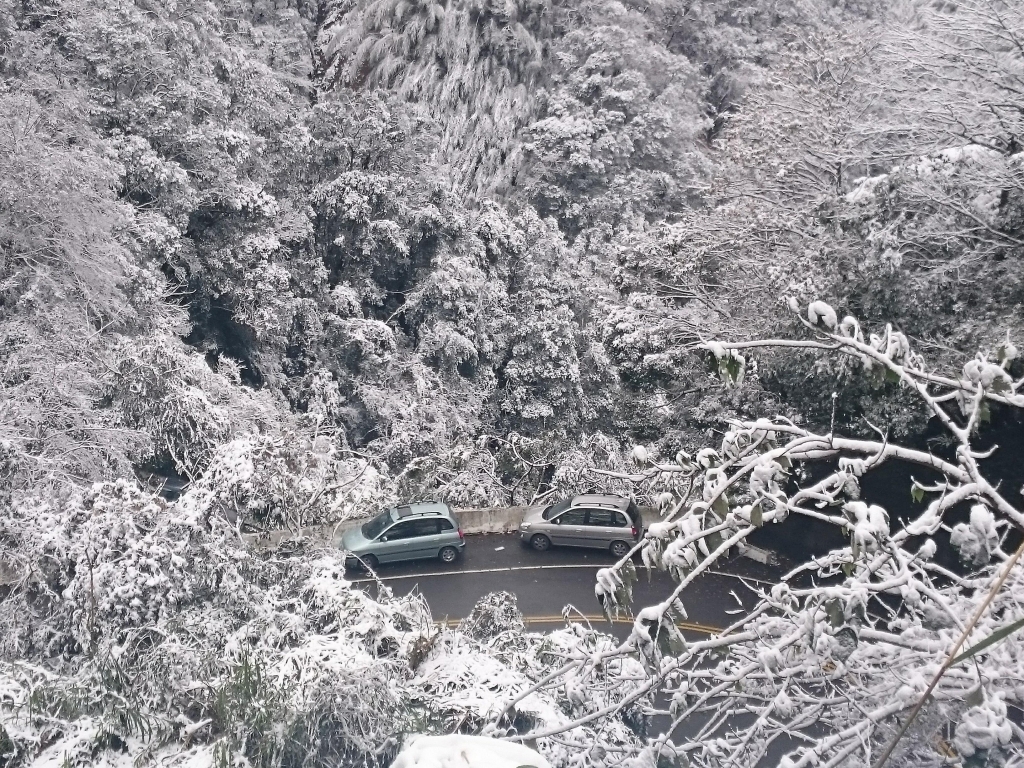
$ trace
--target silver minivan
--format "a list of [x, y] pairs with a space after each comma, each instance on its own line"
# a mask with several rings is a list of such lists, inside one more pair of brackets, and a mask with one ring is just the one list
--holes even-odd
[[623, 557], [642, 538], [644, 531], [640, 510], [631, 499], [615, 495], [584, 494], [543, 507], [536, 507], [527, 511], [519, 528], [521, 540], [541, 552], [554, 545], [606, 549], [616, 557]]
[[415, 502], [388, 509], [362, 525], [346, 532], [341, 539], [341, 549], [345, 551], [345, 565], [349, 568], [360, 566], [373, 569], [380, 563], [437, 558], [448, 564], [457, 559], [465, 547], [463, 532], [448, 505], [440, 502]]

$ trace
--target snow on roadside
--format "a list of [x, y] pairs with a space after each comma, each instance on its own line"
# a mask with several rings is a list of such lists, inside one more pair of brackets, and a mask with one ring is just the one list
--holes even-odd
[[410, 737], [391, 768], [519, 768], [526, 765], [535, 768], [549, 768], [548, 762], [537, 752], [521, 744], [478, 736], [460, 735], [446, 735], [442, 736], [421, 735]]

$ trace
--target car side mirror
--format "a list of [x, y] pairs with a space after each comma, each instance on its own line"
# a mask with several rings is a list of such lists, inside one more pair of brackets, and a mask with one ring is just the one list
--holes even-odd
[[383, 543], [384, 543], [388, 541], [388, 537], [387, 536], [383, 536], [378, 540]]
[[555, 518], [552, 522], [558, 525], [561, 525], [561, 518]]

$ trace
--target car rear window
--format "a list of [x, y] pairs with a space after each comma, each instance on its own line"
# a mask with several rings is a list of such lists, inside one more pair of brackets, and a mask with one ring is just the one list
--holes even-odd
[[633, 524], [639, 528], [642, 527], [642, 516], [640, 510], [634, 501], [631, 500], [628, 505], [626, 510]]

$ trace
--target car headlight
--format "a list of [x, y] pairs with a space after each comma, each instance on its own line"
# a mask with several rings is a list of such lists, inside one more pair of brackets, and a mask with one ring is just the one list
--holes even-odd
[[520, 524], [520, 530], [521, 530], [525, 531], [530, 529], [531, 525], [529, 522], [525, 522]]

